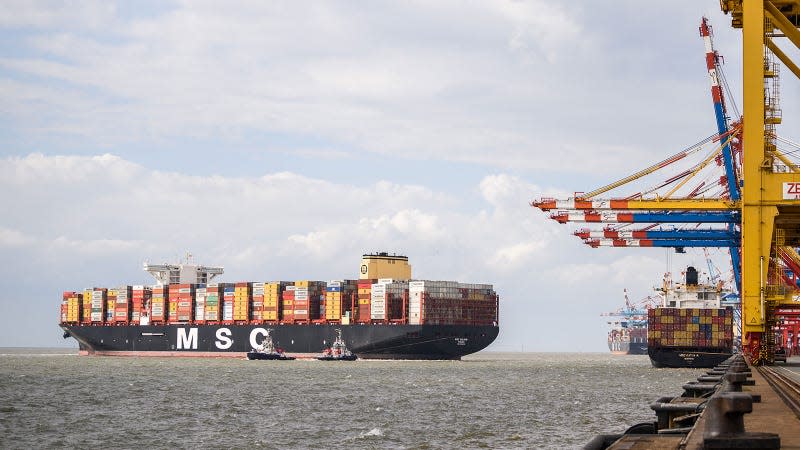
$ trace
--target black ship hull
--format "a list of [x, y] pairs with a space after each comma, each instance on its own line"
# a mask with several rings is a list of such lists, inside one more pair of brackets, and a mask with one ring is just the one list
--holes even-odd
[[622, 342], [617, 341], [613, 341], [608, 343], [609, 350], [616, 355], [644, 355], [648, 354], [647, 342], [643, 343], [638, 342], [634, 343]]
[[653, 366], [659, 368], [713, 368], [728, 359], [732, 354], [732, 350], [721, 348], [689, 347], [658, 347], [656, 348], [648, 348], [648, 354]]
[[648, 348], [647, 343], [630, 343], [627, 354], [632, 355], [648, 355]]
[[173, 324], [163, 325], [87, 326], [61, 325], [65, 333], [77, 340], [82, 354], [130, 356], [230, 356], [245, 357], [247, 353], [260, 344], [268, 330], [276, 347], [280, 347], [287, 355], [312, 358], [320, 355], [336, 338], [336, 329], [342, 329], [342, 337], [349, 349], [361, 359], [393, 359], [452, 360], [484, 349], [496, 339], [499, 331], [498, 326], [442, 325], [298, 325], [291, 324], [275, 325], [221, 325]]

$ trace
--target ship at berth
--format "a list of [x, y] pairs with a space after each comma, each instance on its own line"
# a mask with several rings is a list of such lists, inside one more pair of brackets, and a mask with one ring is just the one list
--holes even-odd
[[61, 306], [61, 326], [65, 337], [78, 341], [80, 353], [88, 355], [147, 356], [226, 356], [245, 357], [247, 353], [260, 346], [267, 336], [290, 357], [316, 358], [339, 339], [360, 359], [457, 359], [485, 348], [495, 340], [499, 331], [499, 297], [491, 284], [483, 284], [413, 279], [407, 256], [376, 253], [363, 255], [358, 278], [327, 281], [302, 280], [282, 281], [214, 282], [224, 271], [222, 267], [208, 267], [191, 263], [152, 265], [146, 263], [144, 268], [156, 278], [154, 286], [126, 285], [63, 292]]

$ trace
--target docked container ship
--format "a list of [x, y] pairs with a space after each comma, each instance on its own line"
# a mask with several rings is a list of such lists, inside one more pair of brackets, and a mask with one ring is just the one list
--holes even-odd
[[222, 283], [213, 281], [224, 269], [190, 264], [144, 265], [157, 281], [154, 286], [124, 286], [64, 292], [61, 305], [61, 325], [65, 338], [73, 337], [78, 343], [80, 353], [90, 355], [151, 356], [242, 356], [259, 345], [267, 334], [288, 355], [299, 357], [316, 357], [332, 345], [339, 329], [348, 348], [361, 359], [453, 359], [482, 350], [494, 341], [499, 331], [499, 298], [492, 285], [443, 281], [413, 280], [407, 256], [378, 253], [363, 255], [358, 279], [326, 281], [283, 281]]
[[648, 352], [652, 365], [656, 367], [689, 368], [705, 368], [714, 367], [732, 355], [734, 347], [734, 310], [730, 307], [723, 307], [723, 299], [727, 293], [720, 285], [706, 284], [698, 284], [698, 271], [690, 265], [686, 272], [685, 284], [677, 283], [673, 286], [667, 279], [662, 290], [663, 299], [662, 306], [648, 310]]

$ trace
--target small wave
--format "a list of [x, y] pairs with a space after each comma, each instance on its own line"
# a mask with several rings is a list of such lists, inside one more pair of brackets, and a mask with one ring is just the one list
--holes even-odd
[[379, 428], [373, 428], [367, 432], [363, 432], [358, 436], [362, 438], [375, 437], [383, 437], [384, 435], [383, 431]]

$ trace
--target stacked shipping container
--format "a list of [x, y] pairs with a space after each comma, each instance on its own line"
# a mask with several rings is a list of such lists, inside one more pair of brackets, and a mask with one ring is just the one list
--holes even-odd
[[357, 284], [355, 280], [346, 280], [342, 281], [334, 280], [326, 284], [324, 296], [321, 304], [320, 317], [328, 321], [336, 322], [341, 321], [343, 316], [345, 316], [352, 311], [352, 306], [353, 297], [357, 289]]
[[107, 296], [108, 292], [108, 288], [95, 288], [91, 291], [90, 311], [89, 315], [91, 323], [101, 323], [106, 320]]
[[281, 303], [280, 301], [283, 290], [283, 283], [279, 282], [270, 282], [268, 283], [264, 283], [264, 295], [262, 313], [262, 318], [264, 321], [275, 322], [281, 319]]
[[733, 313], [732, 309], [718, 308], [656, 308], [648, 310], [648, 346], [653, 348], [662, 347], [686, 347], [731, 348], [733, 341]]
[[124, 324], [128, 324], [131, 319], [131, 304], [133, 296], [132, 286], [121, 286], [116, 291], [116, 300], [113, 309], [113, 319], [114, 323]]
[[167, 303], [169, 294], [169, 290], [167, 286], [158, 286], [152, 288], [151, 297], [151, 312], [150, 318], [153, 323], [164, 323], [167, 319], [167, 315], [168, 307]]
[[152, 288], [139, 285], [132, 287], [132, 296], [131, 307], [132, 311], [131, 316], [131, 321], [135, 323], [140, 323], [143, 316], [150, 316], [149, 310], [153, 292]]
[[222, 302], [222, 322], [231, 322], [233, 321], [235, 285], [231, 284], [224, 284], [222, 288], [223, 295]]
[[[341, 323], [346, 316], [359, 323], [384, 323], [395, 322], [412, 324], [490, 325], [497, 321], [497, 296], [490, 285], [466, 284], [442, 281], [396, 281], [389, 279], [370, 280], [316, 281], [235, 283], [183, 284], [151, 287], [139, 286], [123, 286], [117, 289], [94, 288], [83, 292], [63, 292], [60, 321], [72, 323], [138, 324], [146, 315], [153, 324], [174, 323], [265, 323]], [[709, 316], [709, 323], [702, 315], [684, 331], [711, 332], [711, 337], [716, 338], [718, 330], [714, 326], [726, 314], [722, 309], [719, 316]], [[666, 331], [670, 319], [666, 318], [662, 322]], [[669, 337], [684, 339], [684, 334]]]
[[233, 320], [237, 322], [244, 322], [249, 321], [252, 298], [252, 283], [246, 282], [235, 283], [233, 305]]
[[408, 324], [492, 324], [497, 322], [498, 298], [491, 285], [462, 283], [446, 281], [413, 281], [409, 283], [408, 306]]
[[107, 291], [106, 304], [105, 321], [110, 323], [114, 323], [114, 313], [117, 296], [117, 289], [110, 289]]
[[62, 299], [61, 318], [62, 323], [76, 323], [80, 322], [82, 303], [82, 294], [77, 292], [69, 291], [63, 293]]
[[264, 318], [264, 303], [265, 287], [265, 283], [261, 282], [252, 282], [252, 312], [251, 314], [252, 320], [258, 323], [263, 322]]
[[371, 320], [371, 297], [372, 285], [378, 280], [366, 279], [360, 279], [357, 283], [357, 296], [358, 302], [357, 309], [355, 312], [355, 320], [359, 323], [369, 323]]
[[167, 319], [168, 323], [179, 323], [192, 321], [192, 316], [194, 304], [195, 288], [195, 284], [170, 284], [168, 291], [168, 297], [169, 313]]
[[319, 319], [320, 315], [320, 300], [323, 295], [325, 287], [325, 283], [320, 281], [315, 281], [303, 280], [294, 282], [294, 321], [308, 322], [312, 320]]
[[205, 303], [208, 289], [205, 284], [199, 284], [195, 286], [194, 307], [194, 322], [201, 324], [205, 323]]
[[390, 279], [379, 279], [377, 283], [373, 284], [371, 288], [371, 302], [370, 317], [373, 322], [383, 322], [404, 319], [406, 315], [405, 312], [407, 306], [408, 290], [408, 282], [395, 282]]
[[224, 287], [224, 284], [216, 283], [208, 283], [206, 287], [204, 299], [204, 307], [203, 309], [204, 313], [203, 320], [207, 322], [217, 322], [220, 320], [221, 304], [221, 299]]

